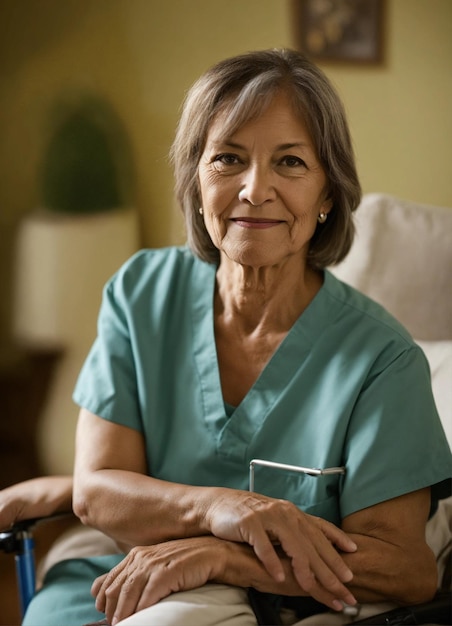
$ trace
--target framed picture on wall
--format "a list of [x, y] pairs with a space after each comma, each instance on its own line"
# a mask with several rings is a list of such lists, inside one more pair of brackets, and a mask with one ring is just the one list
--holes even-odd
[[292, 0], [295, 29], [296, 47], [315, 61], [377, 64], [383, 61], [383, 24], [384, 0]]

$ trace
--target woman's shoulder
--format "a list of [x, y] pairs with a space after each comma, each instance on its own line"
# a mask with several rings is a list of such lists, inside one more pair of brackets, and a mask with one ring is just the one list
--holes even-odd
[[195, 256], [187, 246], [172, 246], [168, 247], [141, 249], [126, 261], [112, 277], [107, 284], [107, 288], [121, 289], [127, 292], [145, 289], [153, 285], [165, 285], [169, 288], [173, 288], [175, 280], [180, 283], [194, 272], [200, 272], [205, 265], [204, 271], [211, 271], [210, 266]]
[[198, 260], [187, 246], [169, 246], [158, 248], [144, 248], [139, 250], [123, 263], [118, 273], [123, 274], [138, 272], [141, 273], [144, 271], [150, 272], [163, 267], [173, 267], [177, 268], [195, 264]]

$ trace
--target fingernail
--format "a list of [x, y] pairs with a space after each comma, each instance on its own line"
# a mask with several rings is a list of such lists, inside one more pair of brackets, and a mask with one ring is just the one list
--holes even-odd
[[343, 603], [342, 602], [338, 600], [334, 600], [332, 603], [333, 607], [336, 611], [342, 611], [343, 607]]
[[343, 577], [342, 575], [341, 581], [346, 583], [351, 581], [353, 578], [353, 572], [349, 569], [345, 571]]
[[276, 578], [277, 582], [284, 582], [285, 580], [285, 573], [282, 571], [277, 573]]

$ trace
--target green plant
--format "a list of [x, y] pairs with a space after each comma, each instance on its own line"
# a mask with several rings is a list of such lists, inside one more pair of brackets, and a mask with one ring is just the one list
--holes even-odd
[[104, 102], [97, 99], [87, 99], [67, 108], [63, 107], [55, 116], [58, 120], [54, 127], [43, 162], [42, 175], [42, 193], [45, 207], [53, 211], [68, 213], [91, 213], [116, 208], [124, 203], [123, 173], [120, 169], [121, 162], [124, 161], [124, 154], [120, 155], [125, 146], [118, 121]]

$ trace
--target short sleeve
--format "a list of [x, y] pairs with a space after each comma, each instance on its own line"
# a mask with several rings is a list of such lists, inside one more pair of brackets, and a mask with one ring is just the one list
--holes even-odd
[[341, 495], [341, 517], [386, 500], [429, 486], [433, 486], [433, 500], [438, 498], [441, 484], [450, 480], [452, 467], [451, 454], [435, 405], [431, 389], [429, 367], [424, 355], [416, 345], [402, 352], [388, 365], [372, 373], [358, 398], [350, 420], [345, 449], [346, 474]]
[[122, 293], [118, 276], [114, 276], [105, 286], [98, 321], [98, 334], [79, 375], [73, 395], [74, 401], [80, 406], [105, 419], [142, 431], [141, 419], [138, 398], [137, 379], [128, 323], [128, 311], [126, 301]]

